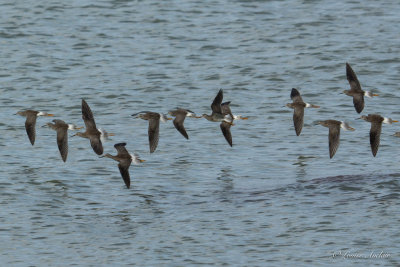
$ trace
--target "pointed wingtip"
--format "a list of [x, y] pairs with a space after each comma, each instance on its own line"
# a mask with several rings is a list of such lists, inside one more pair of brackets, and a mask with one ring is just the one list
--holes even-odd
[[299, 91], [295, 88], [292, 88], [290, 97], [292, 98], [300, 95]]

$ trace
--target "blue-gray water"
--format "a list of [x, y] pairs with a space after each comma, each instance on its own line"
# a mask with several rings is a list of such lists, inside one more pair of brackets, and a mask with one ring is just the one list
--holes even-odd
[[[227, 1], [2, 1], [0, 23], [0, 159], [0, 261], [3, 266], [129, 265], [146, 266], [187, 266], [194, 265], [257, 266], [400, 265], [399, 248], [400, 166], [398, 158], [400, 139], [391, 135], [400, 129], [396, 124], [383, 126], [380, 147], [376, 159], [372, 156], [369, 145], [369, 123], [358, 119], [350, 97], [340, 93], [349, 87], [345, 73], [345, 61], [351, 64], [365, 90], [373, 90], [381, 96], [367, 100], [363, 114], [376, 113], [400, 120], [399, 2], [395, 0], [379, 1]], [[54, 131], [40, 127], [51, 119], [38, 117], [36, 144], [31, 147], [24, 128], [24, 118], [14, 115], [17, 111], [31, 108], [56, 114], [56, 118], [83, 126], [80, 105], [82, 97], [91, 105], [98, 126], [116, 134], [104, 147], [106, 153], [115, 154], [114, 143], [125, 141], [129, 151], [138, 153], [147, 161], [139, 166], [131, 166], [132, 188], [126, 190], [115, 161], [95, 155], [86, 139], [70, 137], [68, 161], [63, 164], [57, 149]], [[169, 122], [161, 125], [159, 146], [153, 155], [148, 153], [147, 122], [129, 115], [144, 110], [165, 112], [176, 107], [188, 108], [200, 114], [210, 112], [210, 104], [220, 88], [224, 89], [224, 100], [231, 101], [233, 113], [250, 117], [248, 121], [238, 121], [232, 129], [234, 147], [230, 148], [224, 139], [217, 123], [187, 118], [185, 123], [190, 139], [186, 141]], [[283, 106], [290, 101], [291, 87], [299, 88], [305, 101], [322, 107], [305, 111], [305, 123], [301, 136], [297, 137], [293, 129], [292, 110]], [[326, 119], [347, 120], [357, 131], [341, 133], [341, 144], [334, 158], [329, 160], [327, 129], [314, 123]], [[370, 253], [387, 253], [388, 257], [370, 258]]]

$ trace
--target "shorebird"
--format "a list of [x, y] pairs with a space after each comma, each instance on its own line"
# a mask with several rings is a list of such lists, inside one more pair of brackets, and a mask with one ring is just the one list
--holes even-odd
[[304, 102], [298, 90], [294, 88], [292, 88], [291, 94], [290, 96], [293, 101], [293, 103], [289, 103], [285, 105], [288, 107], [294, 109], [293, 117], [293, 121], [295, 129], [296, 135], [299, 136], [302, 130], [304, 122], [304, 109], [309, 107], [314, 108], [319, 108], [320, 106], [315, 105], [307, 103]]
[[90, 142], [93, 149], [95, 153], [99, 155], [103, 154], [103, 148], [102, 143], [100, 138], [101, 136], [101, 132], [97, 129], [93, 114], [89, 106], [86, 101], [82, 98], [82, 117], [84, 121], [86, 127], [86, 131], [82, 133], [83, 132], [78, 132], [74, 135], [72, 136], [79, 136], [81, 137], [90, 139]]
[[359, 118], [371, 123], [370, 133], [370, 144], [372, 153], [375, 158], [376, 155], [379, 147], [380, 141], [380, 136], [382, 127], [382, 123], [391, 124], [399, 121], [393, 120], [390, 118], [383, 117], [377, 114], [368, 114], [368, 116], [363, 115]]
[[165, 123], [167, 120], [171, 120], [173, 119], [167, 117], [165, 114], [147, 111], [143, 111], [138, 113], [133, 114], [131, 115], [135, 117], [150, 121], [149, 122], [148, 131], [149, 145], [150, 149], [150, 153], [153, 153], [156, 149], [158, 144], [159, 138], [159, 130], [160, 120]]
[[115, 156], [112, 155], [108, 153], [100, 157], [107, 157], [119, 162], [118, 167], [120, 171], [122, 177], [127, 188], [130, 188], [130, 179], [129, 170], [128, 170], [133, 160], [134, 164], [138, 164], [145, 161], [146, 160], [141, 160], [137, 154], [132, 155], [125, 149], [126, 143], [119, 143], [114, 145], [114, 146], [117, 151], [117, 155]]
[[189, 139], [188, 135], [184, 127], [184, 121], [186, 117], [201, 118], [201, 117], [196, 116], [195, 113], [189, 110], [185, 109], [177, 108], [179, 109], [169, 111], [168, 113], [170, 116], [174, 116], [175, 118], [173, 121], [173, 123], [176, 129], [187, 139]]
[[24, 111], [20, 111], [15, 114], [19, 115], [24, 116], [26, 117], [25, 126], [27, 134], [32, 145], [34, 145], [36, 133], [35, 129], [36, 127], [36, 120], [38, 116], [54, 116], [54, 114], [50, 114], [45, 112], [41, 112], [33, 110], [26, 110]]
[[73, 124], [68, 124], [66, 123], [62, 120], [55, 119], [54, 121], [53, 119], [53, 123], [48, 123], [43, 126], [47, 126], [57, 132], [57, 143], [60, 154], [63, 161], [66, 162], [68, 153], [68, 139], [67, 130], [78, 130], [84, 127], [78, 127]]
[[232, 138], [230, 130], [230, 127], [235, 124], [233, 124], [234, 116], [231, 111], [229, 107], [230, 102], [228, 102], [222, 103], [223, 97], [223, 91], [221, 88], [211, 105], [212, 113], [211, 115], [203, 114], [202, 117], [203, 117], [210, 121], [215, 122], [221, 122], [220, 127], [223, 134], [226, 140], [231, 147], [232, 147]]
[[355, 109], [357, 113], [361, 113], [364, 107], [364, 96], [371, 98], [374, 96], [378, 96], [378, 94], [373, 94], [372, 92], [368, 91], [363, 91], [355, 73], [351, 67], [347, 62], [346, 65], [346, 73], [347, 79], [350, 85], [350, 90], [346, 90], [342, 91], [347, 95], [353, 97], [353, 102]]
[[329, 148], [330, 158], [332, 158], [335, 154], [338, 148], [340, 141], [340, 128], [344, 128], [342, 129], [347, 130], [354, 131], [355, 129], [354, 128], [350, 127], [348, 123], [342, 121], [332, 120], [327, 120], [323, 121], [319, 121], [318, 123], [323, 126], [329, 128]]

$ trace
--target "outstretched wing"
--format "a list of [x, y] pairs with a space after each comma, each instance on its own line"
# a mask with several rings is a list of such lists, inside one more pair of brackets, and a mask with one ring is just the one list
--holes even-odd
[[187, 139], [189, 139], [188, 135], [184, 127], [184, 121], [186, 117], [187, 111], [183, 110], [178, 110], [175, 114], [176, 117], [175, 118], [173, 121], [173, 123], [176, 129]]
[[129, 170], [130, 162], [128, 161], [120, 161], [122, 162], [118, 164], [118, 167], [120, 171], [122, 177], [127, 188], [130, 188], [130, 179]]
[[329, 148], [330, 158], [332, 158], [335, 154], [338, 148], [340, 141], [340, 124], [334, 124], [336, 125], [331, 125], [329, 128]]
[[93, 114], [89, 106], [85, 100], [83, 98], [82, 100], [82, 117], [84, 121], [87, 130], [88, 129], [97, 129]]
[[36, 131], [35, 129], [37, 116], [36, 114], [27, 114], [27, 117], [25, 122], [25, 126], [27, 134], [32, 145], [34, 145], [35, 141]]
[[227, 123], [228, 122], [223, 121], [220, 125], [221, 130], [226, 140], [231, 147], [233, 146], [232, 139], [231, 130], [230, 132], [231, 124]]
[[380, 142], [380, 138], [382, 125], [382, 122], [371, 122], [370, 136], [370, 140], [371, 150], [374, 157], [375, 157], [378, 151], [379, 146]]
[[130, 156], [130, 154], [125, 147], [126, 145], [126, 143], [118, 143], [114, 145], [114, 146], [117, 151], [117, 156], [120, 157], [124, 157], [124, 156], [129, 158]]
[[211, 105], [211, 108], [213, 113], [217, 113], [221, 114], [222, 113], [221, 109], [221, 105], [223, 98], [223, 91], [224, 90], [220, 89], [214, 100]]
[[346, 64], [346, 73], [347, 79], [350, 85], [351, 90], [358, 91], [362, 91], [361, 86], [359, 82], [355, 73], [351, 67], [347, 62]]
[[305, 101], [303, 101], [301, 96], [299, 92], [296, 88], [292, 88], [291, 94], [290, 96], [293, 102], [295, 103], [297, 102], [302, 103]]
[[61, 155], [63, 161], [66, 162], [68, 153], [68, 136], [67, 132], [68, 128], [68, 125], [65, 126], [67, 127], [59, 127], [57, 130], [57, 143], [59, 151]]
[[364, 95], [361, 93], [355, 93], [357, 94], [353, 94], [353, 103], [355, 108], [357, 112], [357, 113], [361, 113], [364, 107]]
[[293, 121], [297, 137], [298, 136], [299, 136], [302, 130], [304, 122], [304, 107], [299, 105], [294, 105]]
[[99, 137], [97, 136], [92, 136], [94, 135], [90, 136], [90, 143], [93, 149], [96, 154], [101, 155], [103, 154], [103, 148], [102, 143]]
[[151, 118], [149, 120], [148, 135], [149, 139], [150, 153], [153, 153], [156, 149], [158, 144], [159, 138], [159, 127], [160, 119], [158, 118]]

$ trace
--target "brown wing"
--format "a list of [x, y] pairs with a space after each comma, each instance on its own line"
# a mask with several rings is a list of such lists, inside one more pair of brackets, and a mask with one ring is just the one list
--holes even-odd
[[160, 119], [158, 118], [151, 118], [149, 120], [148, 135], [149, 139], [150, 153], [153, 153], [156, 149], [158, 144], [159, 138], [159, 127]]
[[230, 103], [231, 103], [229, 100], [228, 102], [222, 103], [221, 106], [221, 111], [223, 115], [230, 115], [231, 120], [229, 121], [233, 122], [234, 118], [233, 114], [232, 113], [230, 107]]
[[122, 177], [127, 188], [130, 188], [130, 182], [129, 167], [131, 163], [132, 162], [126, 161], [120, 161], [122, 162], [118, 164], [118, 167], [120, 171]]
[[97, 129], [93, 114], [89, 106], [83, 98], [82, 101], [82, 118], [84, 121], [87, 130], [88, 129]]
[[114, 145], [114, 146], [118, 153], [117, 152], [117, 157], [128, 157], [129, 159], [130, 155], [126, 148], [125, 149], [126, 143], [118, 143]]
[[303, 101], [301, 96], [299, 92], [296, 88], [292, 88], [291, 94], [290, 96], [293, 102], [295, 103], [299, 102], [300, 103], [304, 103], [304, 101]]
[[231, 147], [232, 147], [233, 143], [232, 145], [232, 137], [230, 129], [231, 128], [231, 124], [230, 124], [226, 122], [222, 122], [220, 125], [221, 130], [226, 140]]
[[184, 127], [184, 121], [186, 117], [187, 112], [184, 110], [179, 110], [179, 111], [175, 113], [175, 118], [173, 121], [173, 123], [176, 129], [187, 139], [189, 139], [188, 135]]
[[93, 149], [96, 154], [101, 155], [103, 154], [103, 148], [102, 143], [99, 136], [90, 135], [90, 143]]
[[335, 124], [337, 125], [333, 125], [329, 126], [329, 148], [330, 158], [332, 158], [335, 154], [338, 148], [340, 141], [340, 124]]
[[68, 125], [65, 126], [67, 127], [59, 127], [57, 130], [57, 143], [59, 151], [61, 155], [63, 161], [66, 162], [68, 153], [68, 136], [67, 132], [68, 128]]
[[293, 121], [297, 137], [298, 136], [299, 136], [302, 130], [304, 122], [304, 107], [299, 105], [294, 105]]
[[375, 157], [378, 151], [379, 146], [380, 142], [380, 138], [382, 125], [382, 122], [371, 122], [370, 136], [370, 140], [371, 150], [374, 157]]
[[346, 73], [347, 79], [350, 85], [351, 90], [356, 91], [362, 91], [360, 84], [355, 73], [351, 67], [347, 62], [346, 65]]
[[221, 109], [221, 105], [223, 98], [223, 91], [224, 90], [220, 89], [213, 102], [211, 105], [211, 108], [213, 113], [217, 113], [221, 114], [222, 113]]
[[355, 108], [357, 112], [357, 113], [361, 113], [364, 107], [364, 97], [363, 93], [358, 93], [353, 95], [353, 103]]
[[35, 130], [37, 115], [33, 113], [29, 114], [27, 114], [27, 117], [25, 122], [25, 126], [27, 134], [32, 145], [34, 145], [35, 141], [36, 132]]

